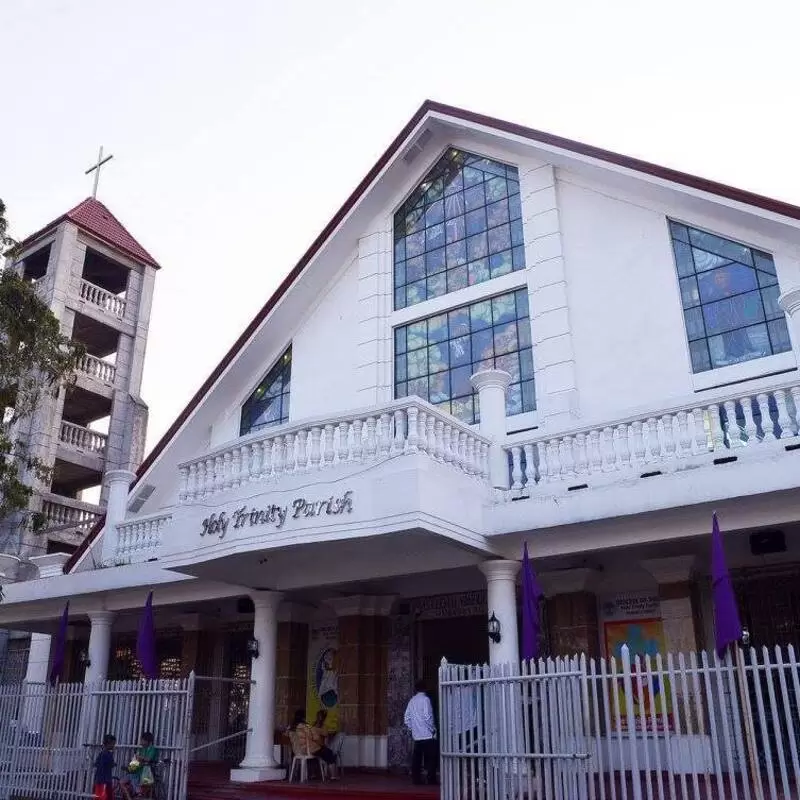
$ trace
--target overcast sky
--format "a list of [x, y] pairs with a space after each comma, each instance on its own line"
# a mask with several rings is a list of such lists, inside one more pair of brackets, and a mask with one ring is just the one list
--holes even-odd
[[740, 13], [732, 2], [525, 1], [265, 0], [2, 0], [0, 11], [4, 112], [0, 135], [0, 195], [8, 206], [13, 235], [21, 239], [91, 194], [91, 179], [83, 175], [101, 144], [116, 157], [103, 171], [99, 196], [164, 267], [157, 278], [143, 393], [151, 409], [148, 447], [152, 447], [299, 256], [425, 98], [463, 106], [800, 204], [800, 163], [798, 159], [798, 4], [792, 1], [748, 3]]

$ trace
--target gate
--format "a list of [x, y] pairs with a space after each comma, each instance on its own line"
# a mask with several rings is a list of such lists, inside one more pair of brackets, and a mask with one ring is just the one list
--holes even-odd
[[632, 658], [624, 646], [619, 658], [588, 659], [583, 656], [510, 665], [468, 667], [442, 664], [439, 675], [441, 717], [442, 800], [690, 800], [785, 800], [800, 797], [800, 727], [795, 716], [800, 694], [800, 666], [793, 647], [740, 651], [723, 659], [706, 652]]
[[55, 685], [25, 683], [0, 688], [0, 800], [23, 798], [27, 800], [69, 800], [92, 797], [93, 764], [105, 734], [113, 734], [117, 740], [115, 760], [119, 766], [132, 761], [142, 731], [152, 731], [161, 761], [157, 768], [157, 775], [161, 782], [161, 797], [165, 800], [183, 800], [186, 796], [194, 675], [184, 680], [106, 681], [95, 684], [72, 683]]
[[567, 798], [576, 800], [587, 797], [589, 769], [585, 673], [577, 658], [552, 661], [545, 670], [537, 670], [524, 662], [520, 665], [472, 666], [441, 665], [439, 685], [442, 723], [440, 736], [442, 800], [493, 800], [497, 798]]

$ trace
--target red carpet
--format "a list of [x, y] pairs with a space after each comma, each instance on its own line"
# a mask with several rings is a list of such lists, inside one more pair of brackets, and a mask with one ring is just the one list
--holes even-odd
[[306, 784], [279, 782], [271, 782], [255, 784], [232, 784], [229, 780], [229, 766], [217, 763], [191, 764], [189, 777], [188, 800], [332, 800], [350, 798], [361, 800], [439, 800], [438, 787], [413, 786], [407, 776], [396, 776], [381, 772], [346, 771], [342, 781], [321, 783], [317, 780]]

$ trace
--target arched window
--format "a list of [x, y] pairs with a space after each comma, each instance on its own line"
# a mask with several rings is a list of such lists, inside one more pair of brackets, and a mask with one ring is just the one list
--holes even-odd
[[291, 346], [281, 357], [243, 405], [241, 418], [240, 435], [244, 435], [265, 427], [277, 425], [287, 422], [289, 418], [291, 367]]
[[394, 216], [394, 267], [395, 309], [401, 309], [525, 267], [518, 169], [490, 159], [449, 148]]

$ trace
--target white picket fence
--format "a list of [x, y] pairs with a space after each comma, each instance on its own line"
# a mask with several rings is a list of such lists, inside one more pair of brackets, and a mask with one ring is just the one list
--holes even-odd
[[723, 660], [705, 652], [631, 659], [625, 646], [619, 659], [588, 659], [584, 656], [542, 660], [518, 665], [464, 666], [442, 663], [439, 676], [442, 800], [681, 800], [715, 798], [722, 800], [787, 800], [800, 797], [800, 668], [793, 648], [740, 652]]
[[93, 764], [107, 732], [117, 738], [115, 761], [120, 766], [132, 761], [142, 731], [153, 733], [161, 762], [157, 767], [161, 800], [182, 800], [186, 797], [194, 680], [192, 675], [184, 680], [130, 681], [107, 681], [95, 684], [72, 683], [56, 685], [25, 683], [0, 687], [0, 799], [50, 800], [92, 797]]

